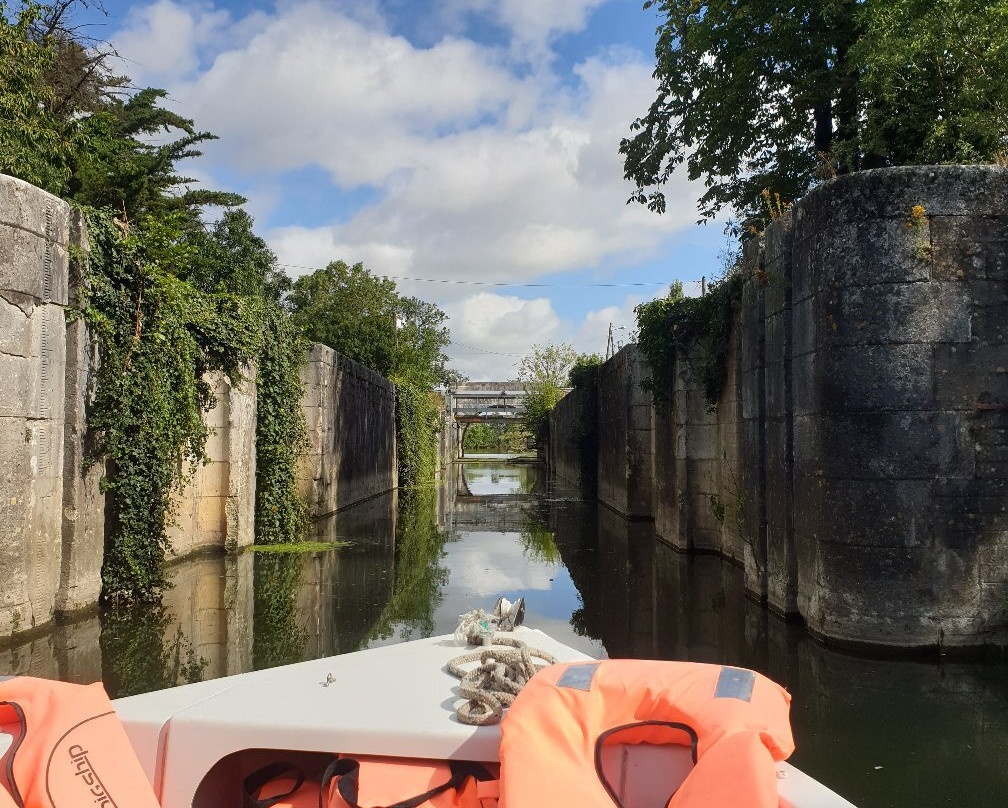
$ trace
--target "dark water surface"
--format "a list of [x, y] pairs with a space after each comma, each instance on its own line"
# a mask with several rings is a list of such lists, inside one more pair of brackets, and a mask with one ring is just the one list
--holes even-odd
[[170, 573], [174, 584], [159, 608], [99, 615], [56, 628], [47, 635], [0, 649], [0, 674], [31, 674], [74, 681], [104, 680], [112, 695], [124, 695], [454, 630], [459, 614], [477, 607], [490, 608], [499, 595], [527, 597], [527, 623], [590, 655], [690, 660], [754, 667], [785, 685], [793, 695], [792, 720], [798, 749], [791, 761], [863, 808], [1008, 805], [1008, 665], [1002, 663], [883, 661], [850, 656], [823, 647], [744, 597], [742, 571], [711, 556], [682, 556], [655, 539], [652, 525], [626, 522], [604, 507], [550, 490], [541, 467], [494, 459], [458, 466], [438, 491], [384, 496], [314, 524], [314, 540], [351, 542], [341, 549], [295, 554], [246, 552], [234, 558], [206, 557], [174, 564]]

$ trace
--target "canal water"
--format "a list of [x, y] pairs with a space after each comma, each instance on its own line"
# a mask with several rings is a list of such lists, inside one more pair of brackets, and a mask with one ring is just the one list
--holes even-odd
[[791, 761], [862, 808], [1003, 805], [1008, 799], [1008, 666], [1003, 662], [877, 660], [849, 655], [821, 646], [743, 596], [742, 571], [712, 556], [682, 556], [656, 539], [651, 524], [626, 522], [601, 505], [550, 487], [541, 466], [490, 457], [456, 466], [437, 490], [382, 496], [314, 524], [311, 539], [340, 546], [297, 553], [246, 552], [234, 557], [207, 556], [178, 563], [170, 568], [173, 585], [158, 608], [93, 615], [17, 645], [0, 646], [0, 674], [30, 674], [73, 681], [104, 680], [112, 695], [123, 695], [452, 631], [460, 614], [477, 607], [490, 608], [499, 596], [527, 598], [526, 622], [591, 655], [689, 660], [752, 667], [783, 683], [793, 695], [792, 720], [798, 749]]

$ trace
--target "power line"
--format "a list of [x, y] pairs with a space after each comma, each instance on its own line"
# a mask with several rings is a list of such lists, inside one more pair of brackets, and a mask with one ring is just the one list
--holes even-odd
[[[600, 283], [559, 284], [543, 283], [521, 283], [509, 282], [422, 278], [388, 275], [383, 277], [393, 280], [460, 285], [468, 285], [493, 287], [538, 288], [565, 288], [569, 289], [584, 288], [655, 287], [668, 286], [669, 282], [632, 282], [620, 283], [616, 282]], [[318, 270], [323, 268], [283, 263], [277, 263], [278, 267], [312, 270]]]
[[492, 351], [452, 341], [450, 345], [468, 349], [481, 353], [507, 357], [524, 358], [523, 354], [508, 353]]

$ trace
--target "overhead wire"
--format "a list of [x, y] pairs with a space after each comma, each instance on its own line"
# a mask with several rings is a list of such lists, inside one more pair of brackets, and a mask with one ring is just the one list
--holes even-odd
[[[530, 283], [449, 279], [421, 278], [405, 276], [384, 275], [380, 276], [390, 280], [461, 285], [496, 287], [537, 288], [609, 288], [632, 287], [658, 287], [670, 285], [668, 281], [575, 283], [568, 284], [554, 283]], [[323, 268], [285, 263], [277, 263], [278, 267], [312, 270], [318, 270]]]
[[502, 356], [518, 358], [523, 358], [525, 354], [519, 354], [493, 351], [476, 347], [453, 341], [449, 345], [464, 348], [481, 353]]

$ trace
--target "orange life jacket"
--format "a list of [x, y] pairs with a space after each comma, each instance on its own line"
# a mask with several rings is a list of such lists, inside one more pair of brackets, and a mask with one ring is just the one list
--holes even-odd
[[[754, 671], [707, 664], [634, 660], [558, 664], [539, 671], [523, 688], [502, 720], [500, 808], [533, 808], [570, 805], [579, 808], [626, 807], [643, 803], [671, 808], [778, 808], [775, 762], [788, 758], [794, 747], [788, 719], [790, 696], [783, 688]], [[682, 744], [692, 754], [692, 765], [684, 781], [669, 786], [643, 801], [630, 798], [649, 789], [635, 787], [632, 779], [660, 779], [662, 765], [627, 766], [627, 759], [613, 764], [613, 753], [630, 749], [640, 753], [661, 752], [666, 744]]]
[[0, 808], [7, 806], [7, 799], [18, 808], [158, 808], [158, 802], [101, 683], [80, 685], [27, 677], [17, 677], [0, 682], [0, 724], [18, 726], [18, 733], [3, 759], [5, 777], [0, 778]]

